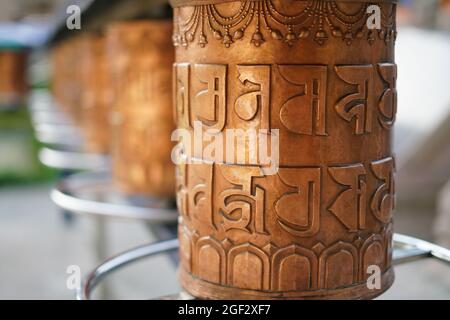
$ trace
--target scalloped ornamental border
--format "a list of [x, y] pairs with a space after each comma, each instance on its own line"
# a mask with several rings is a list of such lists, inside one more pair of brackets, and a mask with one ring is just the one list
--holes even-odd
[[[354, 40], [364, 38], [371, 44], [377, 39], [384, 40], [386, 44], [396, 40], [395, 17], [389, 13], [387, 22], [383, 22], [383, 29], [377, 31], [373, 30], [364, 31], [363, 25], [364, 21], [363, 16], [358, 17], [358, 20], [353, 22], [343, 21], [338, 18], [339, 21], [332, 21], [328, 15], [335, 16], [334, 8], [343, 0], [336, 1], [324, 0], [315, 1], [311, 0], [305, 1], [308, 5], [300, 15], [313, 9], [314, 17], [319, 16], [321, 21], [317, 24], [316, 20], [300, 23], [280, 21], [274, 18], [272, 11], [279, 13], [273, 6], [272, 0], [247, 0], [236, 2], [241, 4], [240, 11], [244, 11], [240, 21], [233, 22], [233, 26], [218, 21], [214, 13], [216, 4], [192, 5], [195, 9], [191, 16], [186, 23], [176, 18], [174, 20], [174, 33], [172, 38], [175, 46], [188, 47], [190, 43], [196, 42], [201, 47], [205, 47], [209, 42], [205, 28], [209, 29], [212, 35], [217, 41], [221, 41], [226, 47], [230, 47], [236, 40], [242, 39], [249, 26], [256, 20], [256, 25], [250, 41], [258, 48], [268, 40], [262, 29], [267, 29], [271, 38], [284, 42], [291, 46], [300, 39], [311, 38], [320, 45], [325, 44], [331, 35], [335, 38], [341, 38], [347, 45], [351, 45]], [[268, 23], [267, 16], [271, 17], [277, 23], [283, 25], [284, 31], [273, 25]], [[352, 2], [367, 7], [374, 2]], [[393, 8], [392, 14], [394, 14], [396, 5], [390, 2], [384, 2]], [[321, 6], [326, 3], [327, 10], [323, 11]], [[250, 17], [243, 25], [239, 26], [248, 16]], [[261, 16], [265, 26], [261, 27]], [[182, 9], [175, 6], [174, 11]], [[199, 1], [197, 0], [182, 0], [186, 1]], [[294, 28], [300, 28], [299, 30], [294, 31]], [[325, 20], [321, 18], [326, 14]], [[319, 6], [319, 12], [317, 12], [317, 6]], [[222, 19], [231, 19], [226, 17]], [[359, 16], [362, 11], [357, 14]]]
[[[168, 0], [173, 7], [189, 6], [198, 5], [213, 4], [217, 4], [231, 2], [241, 2], [245, 0]], [[379, 4], [387, 3], [396, 4], [400, 0], [322, 0], [324, 1], [328, 1], [354, 3], [381, 3]], [[262, 0], [246, 0], [247, 1], [252, 1], [256, 2]], [[309, 1], [307, 0], [299, 0], [302, 1]]]

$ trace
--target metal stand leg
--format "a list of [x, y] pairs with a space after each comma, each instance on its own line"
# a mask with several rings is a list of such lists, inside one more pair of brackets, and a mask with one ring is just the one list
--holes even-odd
[[77, 300], [89, 300], [93, 289], [110, 273], [138, 260], [152, 256], [172, 251], [178, 249], [179, 244], [177, 239], [173, 239], [156, 243], [144, 245], [130, 250], [109, 259], [100, 265], [86, 277], [82, 287], [77, 293]]
[[[105, 260], [108, 256], [107, 249], [107, 227], [105, 219], [97, 218], [93, 220], [95, 227], [95, 233], [94, 238], [95, 248], [95, 252], [98, 263]], [[114, 299], [111, 295], [112, 290], [110, 290], [108, 283], [104, 282], [99, 288], [99, 294], [102, 299]]]

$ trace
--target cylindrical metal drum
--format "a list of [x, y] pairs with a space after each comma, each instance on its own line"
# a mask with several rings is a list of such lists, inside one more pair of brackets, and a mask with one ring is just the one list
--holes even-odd
[[[181, 283], [188, 292], [200, 298], [239, 299], [287, 299], [372, 298], [387, 290], [395, 279], [391, 264], [392, 248], [392, 212], [395, 202], [394, 174], [395, 164], [391, 146], [392, 128], [396, 112], [396, 68], [394, 57], [396, 0], [334, 0], [291, 1], [287, 0], [171, 0], [174, 10], [174, 43], [176, 47], [176, 63], [174, 67], [174, 91], [177, 126], [185, 131], [182, 151], [187, 161], [177, 166], [177, 200], [181, 216], [179, 230], [181, 266], [179, 272]], [[234, 144], [237, 131], [244, 133], [244, 142]], [[269, 162], [263, 161], [266, 153], [271, 156]]]
[[175, 187], [174, 167], [171, 158], [172, 144], [170, 140], [171, 134], [175, 127], [173, 119], [172, 106], [172, 65], [174, 61], [174, 51], [170, 40], [172, 32], [172, 24], [170, 20], [145, 20], [130, 22], [122, 22], [112, 25], [107, 31], [109, 58], [111, 62], [114, 101], [112, 123], [112, 151], [114, 171], [114, 176], [119, 186], [125, 191], [134, 195], [149, 195], [163, 197], [174, 197]]
[[111, 109], [109, 104], [112, 102], [111, 96], [111, 87], [109, 83], [109, 72], [107, 55], [106, 54], [106, 40], [104, 36], [96, 34], [84, 35], [83, 49], [81, 58], [82, 62], [81, 71], [82, 69], [82, 78], [81, 121], [86, 139], [86, 146], [87, 151], [101, 153], [106, 153], [109, 151], [110, 137], [110, 118], [109, 113]]
[[7, 107], [16, 106], [24, 101], [27, 88], [26, 73], [27, 53], [24, 49], [8, 48], [4, 49], [0, 48], [0, 107], [5, 106]]

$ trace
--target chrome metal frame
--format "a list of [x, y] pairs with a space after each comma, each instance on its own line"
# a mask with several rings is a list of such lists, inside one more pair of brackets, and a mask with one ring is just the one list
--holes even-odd
[[71, 149], [79, 151], [82, 151], [84, 144], [84, 140], [82, 132], [79, 129], [72, 125], [59, 123], [60, 124], [50, 123], [38, 123], [34, 122], [33, 125], [35, 135], [38, 141], [44, 144], [56, 146], [60, 149]]
[[42, 143], [48, 145], [57, 146], [58, 148], [82, 151], [83, 145], [82, 133], [80, 129], [75, 126], [65, 113], [55, 105], [50, 95], [47, 93], [35, 91], [29, 96], [29, 111], [32, 121], [33, 127], [37, 140]]
[[397, 247], [394, 251], [393, 261], [394, 265], [397, 265], [414, 261], [426, 258], [435, 258], [446, 263], [450, 264], [450, 250], [432, 243], [419, 239], [410, 236], [399, 234], [394, 234], [394, 246]]
[[[126, 195], [122, 194], [116, 190], [113, 191], [111, 186], [113, 185], [108, 172], [84, 172], [86, 173], [73, 174], [59, 182], [56, 187], [51, 193], [51, 198], [56, 205], [63, 209], [74, 213], [111, 218], [117, 218], [141, 220], [155, 224], [158, 223], [175, 223], [178, 218], [178, 214], [175, 208], [169, 201], [156, 199], [146, 198], [145, 203], [130, 203]], [[118, 201], [111, 201], [111, 195], [113, 192]]]
[[[160, 254], [167, 253], [172, 251], [178, 249], [179, 245], [177, 238], [172, 240], [164, 241], [145, 245], [129, 250], [106, 261], [89, 273], [82, 285], [77, 292], [76, 298], [79, 300], [89, 300], [95, 287], [110, 274], [134, 262]], [[393, 264], [398, 265], [426, 258], [435, 258], [439, 260], [450, 264], [450, 250], [429, 242], [412, 237], [400, 234], [394, 234], [394, 251]], [[164, 300], [171, 299], [188, 300], [194, 298], [183, 292], [174, 295], [158, 298]]]
[[144, 245], [140, 246], [113, 257], [107, 260], [96, 268], [90, 273], [88, 275], [83, 283], [82, 287], [77, 290], [76, 296], [77, 300], [89, 300], [93, 289], [107, 276], [111, 273], [124, 267], [131, 263], [138, 261], [144, 258], [151, 257], [160, 254], [169, 252], [178, 249], [179, 245], [177, 238], [172, 240], [170, 240]]
[[33, 125], [37, 126], [42, 124], [57, 125], [62, 125], [71, 126], [72, 124], [70, 120], [62, 113], [58, 111], [48, 110], [36, 110], [34, 111], [30, 110], [31, 117], [33, 124]]
[[60, 133], [56, 133], [42, 132], [35, 131], [35, 135], [37, 140], [41, 143], [46, 145], [50, 145], [54, 146], [58, 148], [72, 150], [77, 151], [83, 148], [83, 139], [77, 139], [73, 136], [65, 135]]
[[43, 89], [41, 90], [33, 90], [30, 95], [29, 93], [28, 102], [28, 108], [30, 112], [43, 111], [59, 111], [57, 107], [55, 105], [49, 93]]
[[39, 160], [45, 165], [52, 168], [72, 171], [85, 170], [104, 170], [110, 167], [110, 160], [109, 156], [101, 154], [85, 153], [84, 152], [60, 150], [44, 147], [39, 151]]

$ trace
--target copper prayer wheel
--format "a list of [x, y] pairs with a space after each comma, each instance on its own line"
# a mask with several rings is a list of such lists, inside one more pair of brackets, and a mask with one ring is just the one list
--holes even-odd
[[122, 190], [133, 195], [148, 195], [160, 197], [174, 197], [175, 189], [175, 181], [174, 166], [171, 160], [171, 152], [173, 145], [170, 139], [172, 132], [175, 128], [172, 110], [172, 65], [174, 61], [174, 50], [171, 42], [172, 24], [170, 20], [141, 20], [143, 21], [121, 22], [113, 25], [107, 30], [108, 52], [111, 61], [113, 94], [112, 141], [112, 152], [115, 180]]
[[96, 34], [83, 35], [82, 49], [83, 48], [81, 59], [82, 63], [81, 71], [82, 69], [81, 112], [81, 121], [84, 131], [86, 139], [86, 146], [87, 151], [101, 153], [107, 153], [109, 149], [110, 136], [109, 117], [111, 98], [111, 88], [109, 84], [109, 74], [108, 61], [106, 53], [106, 40], [104, 36]]
[[13, 48], [0, 49], [0, 106], [4, 105], [9, 106], [16, 105], [23, 102], [27, 89], [26, 72], [27, 53], [23, 50], [20, 50]]
[[[221, 162], [215, 157], [185, 143], [182, 149], [187, 161], [177, 166], [177, 201], [180, 214], [179, 232], [181, 265], [178, 273], [183, 287], [195, 297], [211, 299], [372, 299], [388, 289], [394, 281], [392, 265], [392, 212], [395, 202], [394, 174], [395, 166], [391, 143], [392, 129], [396, 112], [396, 67], [394, 59], [396, 0], [357, 1], [215, 0], [171, 0], [174, 11], [174, 28], [173, 41], [176, 48], [176, 63], [174, 67], [174, 104], [177, 126], [197, 137], [194, 125], [200, 123], [200, 133], [211, 130], [213, 136], [227, 135], [228, 129], [257, 130], [259, 136], [278, 136], [278, 172], [267, 174], [258, 159], [241, 162], [236, 160], [239, 155], [249, 156], [253, 145], [247, 142], [234, 149], [234, 157]], [[380, 285], [370, 285], [376, 277]]]

